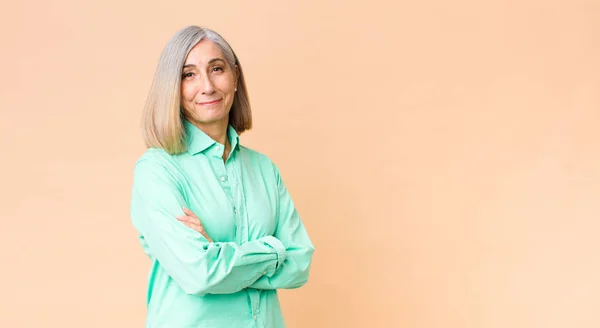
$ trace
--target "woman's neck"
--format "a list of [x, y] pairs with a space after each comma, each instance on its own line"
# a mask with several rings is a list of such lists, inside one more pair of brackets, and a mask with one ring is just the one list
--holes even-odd
[[228, 130], [228, 118], [220, 121], [208, 124], [204, 124], [200, 123], [188, 118], [189, 121], [199, 129], [209, 136], [213, 140], [223, 145], [224, 144], [223, 161], [226, 161], [231, 151], [231, 145], [227, 134]]
[[228, 126], [228, 118], [216, 122], [212, 122], [208, 124], [204, 124], [188, 118], [191, 123], [206, 134], [212, 139], [217, 142], [225, 146], [226, 148], [229, 147], [229, 142], [227, 134]]

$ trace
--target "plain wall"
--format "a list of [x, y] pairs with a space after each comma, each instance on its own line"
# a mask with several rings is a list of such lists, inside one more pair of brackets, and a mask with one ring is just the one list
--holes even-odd
[[254, 113], [254, 129], [242, 136], [242, 143], [270, 156], [279, 166], [316, 248], [310, 281], [304, 288], [279, 293], [289, 327], [399, 327], [410, 328], [599, 327], [600, 287], [600, 63], [600, 1], [439, 1], [250, 1], [35, 1], [3, 2], [0, 17], [0, 144], [1, 150], [0, 327], [143, 327], [148, 266], [128, 213], [134, 162], [144, 150], [139, 128], [140, 115], [161, 49], [174, 32], [187, 25], [203, 25], [219, 31], [232, 45], [244, 67]]

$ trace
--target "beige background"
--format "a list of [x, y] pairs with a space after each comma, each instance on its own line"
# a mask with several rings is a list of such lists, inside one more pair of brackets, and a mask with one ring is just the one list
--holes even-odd
[[1, 156], [0, 327], [143, 327], [148, 262], [139, 245], [128, 215], [133, 163], [144, 150], [138, 128], [139, 118], [161, 48], [176, 30], [191, 23], [215, 28], [231, 43], [245, 66], [256, 126], [241, 138], [245, 144], [269, 155], [279, 165], [317, 249], [310, 282], [302, 289], [280, 293], [289, 327], [401, 327], [410, 328], [599, 327], [600, 287], [600, 61], [600, 1], [531, 1], [404, 1], [393, 5], [381, 0], [354, 2], [160, 1], [4, 1], [1, 10], [0, 138]]

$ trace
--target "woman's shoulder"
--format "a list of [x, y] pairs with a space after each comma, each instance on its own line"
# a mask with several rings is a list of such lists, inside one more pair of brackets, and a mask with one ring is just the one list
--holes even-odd
[[269, 156], [262, 152], [250, 148], [246, 146], [240, 145], [240, 149], [244, 156], [251, 159], [251, 161], [258, 164], [261, 169], [270, 171], [274, 174], [277, 179], [279, 179], [280, 172], [278, 167], [274, 161]]
[[171, 171], [171, 169], [175, 168], [175, 163], [173, 159], [173, 155], [171, 155], [163, 149], [159, 148], [149, 148], [138, 157], [135, 163], [134, 168], [135, 171], [142, 171], [151, 170], [156, 172], [156, 169]]
[[264, 165], [272, 166], [275, 164], [274, 163], [269, 156], [262, 152], [257, 150], [243, 145], [239, 145], [240, 149], [240, 150], [245, 157], [248, 157], [252, 159], [252, 160]]
[[171, 157], [164, 149], [158, 148], [148, 148], [147, 150], [138, 157], [136, 161], [136, 165], [142, 162], [161, 162], [168, 161]]

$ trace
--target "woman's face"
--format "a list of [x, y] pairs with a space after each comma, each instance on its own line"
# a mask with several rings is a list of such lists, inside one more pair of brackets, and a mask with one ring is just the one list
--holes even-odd
[[182, 72], [181, 95], [181, 101], [185, 116], [193, 122], [203, 125], [210, 125], [216, 123], [228, 123], [229, 112], [233, 102], [237, 80], [237, 72], [229, 66], [219, 47], [213, 42], [207, 39], [202, 39], [190, 52], [186, 58]]

